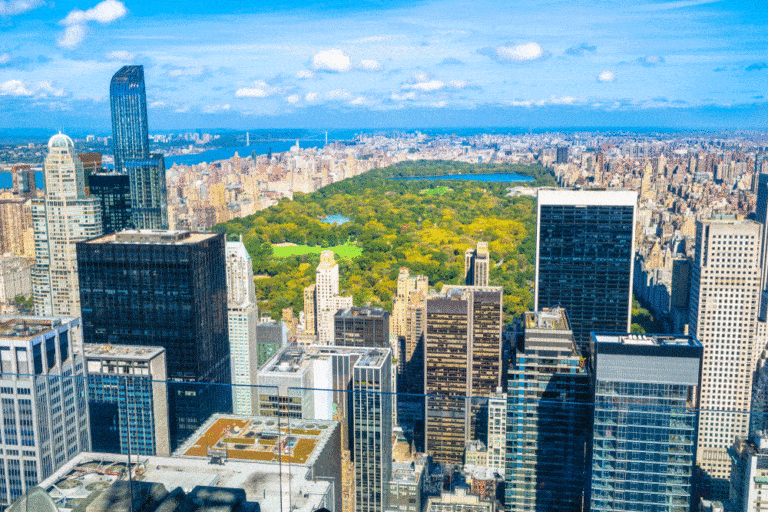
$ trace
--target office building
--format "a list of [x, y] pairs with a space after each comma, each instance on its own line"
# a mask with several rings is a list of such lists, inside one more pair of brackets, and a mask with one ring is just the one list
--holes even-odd
[[261, 320], [256, 326], [256, 341], [257, 369], [262, 367], [268, 361], [282, 348], [288, 345], [288, 329], [285, 323], [272, 320], [267, 317]]
[[41, 317], [0, 317], [0, 399], [4, 434], [0, 443], [0, 504], [10, 504], [81, 452], [90, 450], [90, 437], [86, 397], [84, 364], [81, 352], [82, 334], [80, 320], [75, 318]]
[[133, 228], [132, 219], [130, 184], [129, 175], [113, 172], [95, 172], [89, 176], [88, 181], [90, 194], [92, 198], [98, 199], [101, 206], [102, 216], [102, 229], [104, 235]]
[[514, 354], [508, 371], [506, 436], [507, 442], [506, 478], [507, 482], [505, 503], [509, 510], [522, 511], [553, 510], [581, 511], [589, 465], [585, 455], [589, 434], [591, 414], [590, 384], [588, 367], [577, 351], [565, 310], [556, 308], [524, 313], [523, 319], [523, 335]]
[[231, 378], [229, 345], [227, 329], [227, 301], [225, 243], [223, 234], [170, 231], [125, 231], [92, 239], [77, 245], [84, 338], [87, 343], [163, 347], [166, 351], [168, 385], [171, 446], [172, 450], [213, 413], [231, 410]]
[[739, 510], [745, 512], [757, 512], [768, 509], [768, 439], [764, 432], [758, 432], [749, 438], [737, 437], [733, 445], [734, 461], [734, 469], [731, 475], [730, 502], [733, 510]]
[[232, 358], [233, 410], [234, 414], [253, 414], [256, 410], [256, 390], [258, 365], [257, 334], [258, 309], [256, 302], [252, 262], [244, 244], [240, 242], [226, 242], [227, 309], [228, 313], [228, 329], [231, 360]]
[[165, 456], [170, 455], [169, 426], [167, 392], [166, 353], [163, 347], [84, 344], [84, 355], [88, 376], [87, 383], [92, 441], [92, 450], [97, 452]]
[[501, 323], [502, 319], [502, 287], [474, 287], [445, 285], [440, 294], [432, 295], [427, 299], [427, 313], [425, 347], [425, 391], [427, 395], [425, 429], [427, 453], [432, 453], [436, 461], [454, 464], [461, 463], [466, 442], [475, 439], [479, 413], [486, 411], [489, 396], [500, 384], [502, 365]]
[[321, 251], [320, 262], [316, 271], [316, 280], [314, 293], [315, 317], [315, 330], [319, 344], [332, 346], [334, 338], [334, 315], [340, 309], [349, 308], [353, 305], [351, 296], [344, 297], [339, 295], [339, 268], [332, 250]]
[[313, 341], [316, 341], [316, 316], [315, 318], [316, 308], [315, 300], [316, 284], [313, 283], [304, 289], [304, 331], [305, 335], [311, 338], [315, 338]]
[[541, 189], [538, 193], [536, 268], [534, 310], [539, 311], [545, 308], [561, 307], [566, 309], [576, 344], [582, 355], [586, 355], [592, 331], [630, 332], [631, 318], [635, 222], [637, 193], [633, 191], [590, 191], [555, 189]]
[[506, 465], [507, 421], [508, 394], [502, 392], [502, 388], [498, 387], [495, 393], [491, 393], [488, 403], [487, 451], [487, 461], [484, 465], [496, 471], [501, 475], [505, 475]]
[[26, 298], [32, 295], [31, 269], [30, 264], [26, 259], [9, 255], [0, 255], [0, 305], [4, 303], [11, 303], [16, 297], [21, 296]]
[[704, 348], [693, 336], [682, 336], [594, 333], [591, 367], [594, 390], [594, 414], [592, 444], [592, 469], [590, 510], [596, 512], [608, 511], [689, 512], [692, 508], [692, 486], [698, 412], [693, 406]]
[[90, 176], [95, 173], [98, 173], [102, 171], [102, 154], [97, 152], [93, 152], [89, 153], [81, 153], [77, 155], [83, 165], [84, 177], [85, 178], [86, 190], [88, 190], [90, 185]]
[[[426, 328], [426, 300], [428, 292], [428, 280], [426, 276], [422, 275], [411, 276], [408, 269], [404, 267], [399, 270], [396, 293], [393, 299], [393, 307], [390, 319], [390, 334], [397, 337], [399, 358], [398, 369], [400, 373], [398, 379], [398, 390], [404, 394], [398, 404], [402, 406], [405, 401], [413, 401], [418, 397], [412, 396], [423, 394], [424, 378], [424, 336]], [[420, 408], [423, 409], [423, 402]]]
[[353, 397], [354, 450], [353, 455], [355, 474], [355, 511], [360, 512], [385, 512], [388, 508], [389, 493], [387, 487], [391, 478], [392, 466], [392, 390], [391, 349], [373, 349], [358, 359], [353, 368], [353, 377], [352, 381]]
[[698, 338], [704, 347], [704, 355], [699, 396], [700, 417], [696, 460], [703, 473], [703, 487], [704, 497], [717, 500], [727, 499], [731, 467], [731, 458], [728, 452], [736, 436], [746, 437], [749, 430], [753, 376], [762, 347], [757, 341], [757, 323], [761, 276], [760, 259], [761, 226], [758, 222], [714, 219], [697, 223], [695, 255], [691, 272], [689, 319], [690, 333]]
[[334, 324], [335, 330], [334, 345], [339, 346], [388, 348], [390, 344], [389, 337], [390, 316], [388, 312], [380, 308], [364, 307], [351, 307], [338, 310], [334, 316]]
[[556, 164], [567, 164], [568, 162], [569, 150], [569, 146], [557, 146], [556, 151]]
[[10, 254], [26, 258], [35, 258], [35, 246], [32, 211], [32, 201], [17, 198], [0, 199], [0, 254]]
[[760, 286], [761, 292], [761, 300], [759, 314], [760, 320], [765, 321], [768, 316], [768, 228], [768, 187], [768, 168], [765, 173], [760, 172], [760, 166], [756, 160], [755, 168], [757, 184], [757, 193], [755, 211], [755, 220], [762, 225], [762, 235], [760, 245], [761, 254], [760, 259], [762, 269]]
[[425, 512], [494, 512], [499, 509], [499, 504], [494, 501], [483, 500], [478, 494], [471, 493], [469, 488], [463, 487], [458, 487], [451, 491], [442, 491], [439, 496], [430, 497], [427, 502]]
[[17, 164], [12, 166], [12, 186], [13, 194], [21, 198], [26, 199], [35, 197], [37, 192], [35, 171], [27, 164]]
[[45, 180], [45, 200], [35, 199], [32, 204], [33, 221], [35, 236], [35, 253], [36, 263], [32, 273], [35, 310], [38, 315], [80, 317], [80, 300], [78, 286], [78, 270], [75, 243], [102, 235], [101, 207], [98, 200], [86, 197], [82, 163], [75, 153], [73, 141], [65, 135], [58, 133], [48, 141], [48, 153], [44, 162]]
[[464, 269], [465, 277], [465, 285], [484, 286], [489, 286], [490, 258], [487, 242], [478, 242], [475, 249], [470, 248], [465, 251], [465, 265]]
[[391, 478], [388, 488], [388, 506], [390, 511], [395, 512], [421, 512], [423, 503], [425, 473], [428, 462], [424, 456], [423, 456], [411, 462], [393, 462], [392, 467]]
[[168, 229], [167, 208], [167, 194], [165, 176], [165, 164], [162, 154], [150, 154], [149, 145], [146, 98], [143, 66], [123, 66], [112, 78], [110, 88], [110, 95], [113, 135], [113, 144], [116, 172], [128, 174], [130, 180], [132, 219], [135, 229]]

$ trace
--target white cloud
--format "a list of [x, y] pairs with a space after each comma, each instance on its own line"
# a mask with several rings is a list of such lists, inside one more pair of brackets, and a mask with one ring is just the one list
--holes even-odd
[[572, 105], [578, 103], [579, 99], [574, 97], [568, 96], [558, 98], [554, 96], [550, 98], [549, 103], [556, 105]]
[[330, 99], [335, 99], [350, 100], [354, 97], [351, 93], [344, 89], [335, 89], [328, 92], [326, 96]]
[[301, 98], [300, 97], [298, 94], [294, 94], [286, 97], [286, 101], [290, 103], [295, 104], [299, 102]]
[[415, 100], [417, 96], [415, 91], [411, 91], [406, 93], [401, 94], [397, 93], [392, 93], [391, 98], [392, 100], [399, 101], [403, 101], [407, 100], [410, 101]]
[[363, 105], [367, 103], [367, 102], [366, 98], [362, 96], [358, 96], [349, 102], [350, 105]]
[[0, 1], [0, 16], [4, 17], [9, 16], [18, 15], [41, 6], [44, 4], [44, 0], [8, 0], [6, 1]]
[[110, 52], [106, 54], [107, 59], [113, 60], [126, 61], [134, 61], [135, 55], [127, 51], [122, 51], [116, 51]]
[[441, 90], [445, 88], [445, 83], [441, 81], [432, 79], [434, 80], [430, 80], [417, 82], [413, 84], [403, 84], [402, 87], [403, 90], [414, 90], [424, 92], [435, 92]]
[[237, 97], [260, 98], [265, 98], [273, 95], [276, 91], [264, 81], [254, 81], [254, 87], [250, 88], [241, 88], [236, 91], [235, 96]]
[[66, 93], [61, 89], [55, 88], [50, 81], [42, 81], [37, 84], [37, 88], [36, 92], [38, 96], [43, 97], [51, 96], [60, 98], [66, 96]]
[[11, 80], [0, 83], [0, 96], [27, 97], [34, 97], [39, 99], [51, 97], [60, 98], [67, 96], [65, 91], [57, 88], [49, 81], [42, 81], [37, 83], [34, 87], [21, 80]]
[[169, 76], [177, 78], [179, 77], [188, 76], [194, 77], [201, 76], [205, 74], [205, 70], [201, 68], [178, 68], [174, 69], [171, 69], [168, 73]]
[[315, 78], [315, 74], [311, 71], [302, 69], [297, 72], [296, 77], [298, 79], [310, 79]]
[[0, 54], [0, 65], [1, 65], [8, 63], [11, 59], [11, 57], [9, 53], [2, 53], [4, 54]]
[[616, 77], [614, 73], [608, 70], [603, 70], [598, 76], [598, 81], [603, 82], [610, 82], [614, 81]]
[[65, 31], [59, 38], [57, 42], [59, 47], [70, 49], [76, 48], [83, 40], [87, 32], [87, 23], [92, 22], [97, 22], [101, 24], [108, 24], [123, 17], [128, 13], [127, 9], [123, 3], [117, 0], [104, 0], [92, 8], [85, 11], [76, 8], [71, 11], [59, 24], [66, 27]]
[[359, 69], [364, 71], [377, 72], [383, 70], [383, 66], [379, 62], [375, 60], [361, 60], [358, 66]]
[[161, 101], [154, 101], [149, 104], [149, 107], [154, 108], [164, 107], [168, 105], [165, 102]]
[[179, 107], [174, 110], [175, 113], [188, 113], [190, 110], [189, 106], [182, 106], [184, 107]]
[[0, 83], [0, 95], [7, 96], [13, 96], [17, 97], [28, 96], [32, 96], [34, 93], [28, 87], [25, 83], [20, 80], [11, 80], [4, 82]]
[[318, 93], [314, 92], [309, 92], [311, 93], [307, 93], [305, 97], [305, 101], [310, 102], [316, 101], [318, 99], [319, 95]]
[[418, 72], [414, 73], [413, 78], [416, 82], [424, 82], [430, 80], [432, 77], [428, 74], [422, 71], [416, 71]]
[[543, 58], [547, 56], [539, 44], [534, 42], [522, 44], [503, 46], [498, 47], [494, 50], [495, 56], [499, 61], [508, 62], [520, 62], [531, 61]]
[[350, 71], [352, 67], [350, 58], [342, 51], [338, 49], [332, 49], [330, 50], [324, 50], [313, 56], [312, 63], [313, 69], [318, 71], [339, 72], [346, 72]]
[[448, 83], [448, 87], [452, 88], [453, 89], [457, 89], [457, 90], [466, 88], [470, 86], [469, 82], [461, 80], [453, 80]]
[[443, 100], [444, 101], [433, 102], [431, 105], [434, 107], [438, 108], [442, 108], [446, 106], [447, 104], [447, 102]]

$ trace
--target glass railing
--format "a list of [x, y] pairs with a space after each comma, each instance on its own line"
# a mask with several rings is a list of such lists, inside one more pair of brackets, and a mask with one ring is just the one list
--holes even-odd
[[[736, 511], [759, 479], [768, 475], [768, 456], [754, 436], [766, 426], [765, 414], [703, 410], [721, 422], [708, 427], [700, 421], [702, 411], [688, 407], [652, 406], [653, 396], [640, 405], [567, 401], [567, 397], [536, 400], [512, 395], [460, 396], [392, 392], [392, 372], [336, 373], [330, 381], [347, 383], [337, 389], [293, 386], [296, 381], [313, 382], [301, 369], [284, 368], [284, 381], [268, 387], [158, 380], [140, 374], [59, 376], [3, 373], [0, 377], [0, 437], [3, 449], [0, 464], [0, 504], [6, 506], [22, 498], [14, 510], [37, 510], [39, 500], [53, 503], [58, 511], [76, 511], [80, 505], [125, 501], [132, 491], [135, 512], [152, 504], [205, 494], [224, 503], [244, 503], [242, 510], [258, 502], [261, 511], [312, 511], [324, 508], [336, 512], [373, 509], [408, 512], [426, 510], [428, 501], [459, 499], [501, 505], [507, 510], [666, 510], [670, 504], [683, 510], [702, 498], [736, 504]], [[83, 373], [87, 367], [76, 361], [72, 373]], [[211, 487], [224, 492], [211, 495]]]

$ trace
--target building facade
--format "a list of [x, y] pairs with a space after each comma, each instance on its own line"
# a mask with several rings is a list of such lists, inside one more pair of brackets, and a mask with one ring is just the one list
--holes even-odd
[[540, 189], [538, 195], [536, 266], [534, 310], [539, 311], [544, 308], [562, 307], [566, 310], [577, 346], [582, 354], [586, 355], [592, 331], [629, 332], [631, 317], [635, 223], [637, 193], [633, 191], [606, 191], [550, 189]]
[[124, 231], [83, 242], [77, 245], [84, 338], [87, 343], [142, 346], [160, 346], [166, 350], [168, 384], [171, 446], [172, 450], [213, 413], [231, 410], [231, 373], [228, 335], [225, 243], [223, 234], [164, 231]]
[[79, 453], [90, 450], [90, 436], [83, 356], [78, 351], [82, 343], [80, 319], [51, 317], [0, 317], [0, 400], [4, 435], [0, 444], [0, 503], [9, 504], [60, 468]]
[[99, 200], [102, 213], [102, 229], [104, 235], [132, 228], [132, 218], [130, 184], [129, 175], [115, 172], [97, 172], [90, 175], [88, 179], [88, 184], [91, 197]]
[[27, 260], [14, 256], [0, 255], [0, 304], [12, 302], [17, 296], [30, 297], [32, 293], [31, 269], [30, 264]]
[[316, 278], [314, 298], [316, 330], [318, 343], [324, 345], [332, 345], [334, 340], [334, 315], [340, 309], [352, 307], [352, 296], [344, 297], [339, 295], [339, 269], [333, 251], [322, 251], [319, 264], [316, 271]]
[[389, 338], [390, 316], [388, 312], [380, 308], [364, 307], [351, 307], [338, 310], [334, 316], [334, 345], [340, 346], [389, 348], [390, 344]]
[[594, 384], [594, 414], [592, 444], [592, 470], [590, 510], [596, 512], [610, 511], [687, 512], [692, 509], [692, 499], [698, 411], [693, 407], [704, 348], [693, 336], [683, 336], [616, 334], [594, 333], [593, 340], [592, 376]]
[[464, 269], [465, 275], [465, 284], [477, 286], [489, 286], [490, 258], [487, 242], [478, 242], [476, 248], [470, 248], [465, 251], [465, 265]]

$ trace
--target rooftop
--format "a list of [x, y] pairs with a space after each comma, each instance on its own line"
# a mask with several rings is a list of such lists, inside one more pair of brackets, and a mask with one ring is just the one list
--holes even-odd
[[85, 357], [90, 359], [103, 358], [122, 360], [150, 360], [154, 358], [158, 355], [165, 352], [164, 347], [140, 346], [98, 344], [91, 344], [85, 343], [83, 345]]
[[42, 333], [49, 331], [63, 323], [67, 323], [73, 320], [69, 318], [31, 317], [4, 317], [0, 316], [0, 339], [6, 338], [7, 339], [26, 339], [35, 337]]
[[390, 349], [372, 349], [360, 357], [355, 364], [355, 367], [374, 367], [376, 368], [381, 367], [390, 353]]
[[351, 308], [342, 309], [336, 312], [334, 316], [337, 317], [361, 317], [384, 318], [390, 313], [380, 308], [364, 307], [349, 307]]
[[634, 206], [637, 202], [638, 195], [636, 191], [626, 190], [594, 190], [554, 189], [540, 188], [538, 194], [538, 205], [545, 205], [589, 206]]
[[533, 311], [525, 312], [525, 328], [529, 329], [566, 330], [570, 330], [568, 319], [565, 310], [561, 308], [545, 308], [537, 312]]
[[650, 334], [627, 334], [605, 333], [593, 333], [596, 343], [604, 343], [639, 346], [657, 346], [661, 347], [668, 346], [673, 346], [682, 347], [686, 346], [695, 347], [702, 347], [700, 343], [694, 336], [680, 335]]
[[84, 243], [93, 244], [161, 244], [172, 245], [195, 244], [221, 235], [217, 233], [207, 233], [184, 231], [162, 230], [127, 230], [120, 232], [110, 234], [95, 238]]

